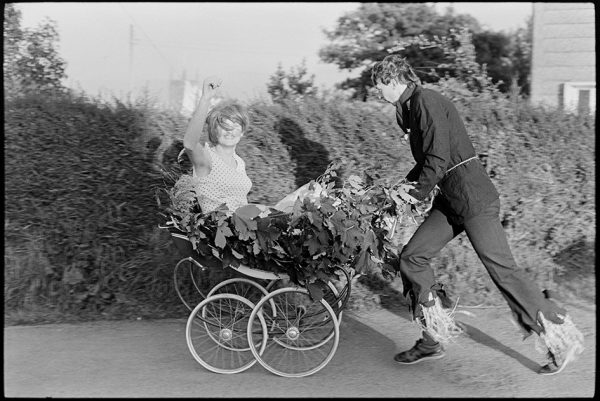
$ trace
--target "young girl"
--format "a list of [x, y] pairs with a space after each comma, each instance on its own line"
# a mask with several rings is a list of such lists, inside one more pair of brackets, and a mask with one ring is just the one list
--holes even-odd
[[[215, 103], [217, 90], [222, 82], [220, 78], [210, 77], [204, 80], [202, 95], [186, 130], [184, 138], [184, 149], [191, 161], [193, 168], [193, 174], [197, 182], [197, 191], [200, 195], [200, 205], [204, 213], [214, 210], [224, 203], [231, 211], [248, 204], [247, 195], [251, 189], [252, 183], [246, 172], [244, 160], [236, 154], [236, 148], [241, 139], [245, 134], [249, 124], [249, 118], [246, 109], [236, 101], [224, 100], [219, 102], [209, 111], [211, 105]], [[273, 207], [283, 212], [289, 212], [297, 198], [312, 197], [316, 202], [322, 189], [317, 184], [315, 189], [311, 191], [306, 184], [287, 196]], [[203, 127], [206, 120], [208, 124], [208, 142], [203, 143]], [[266, 210], [266, 206], [256, 205]]]

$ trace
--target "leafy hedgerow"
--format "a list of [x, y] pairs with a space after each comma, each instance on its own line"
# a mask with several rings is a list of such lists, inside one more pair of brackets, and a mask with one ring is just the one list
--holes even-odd
[[160, 220], [155, 211], [153, 188], [162, 183], [159, 175], [152, 170], [149, 157], [133, 145], [142, 130], [143, 113], [122, 107], [113, 108], [66, 96], [62, 98], [24, 97], [8, 103], [5, 109], [5, 210], [7, 239], [16, 243], [21, 240], [23, 232], [30, 230], [44, 238], [42, 246], [50, 266], [39, 266], [45, 270], [47, 286], [44, 296], [46, 303], [55, 303], [64, 308], [101, 308], [115, 298], [114, 277], [119, 275], [119, 265], [146, 246], [142, 240]]
[[[134, 104], [107, 105], [102, 102], [73, 97], [49, 98], [39, 96], [5, 102], [5, 287], [5, 307], [11, 309], [34, 303], [97, 316], [99, 312], [127, 306], [128, 310], [163, 310], [179, 303], [172, 289], [172, 269], [179, 259], [167, 232], [156, 227], [163, 222], [156, 205], [155, 190], [164, 186], [166, 173], [172, 173], [171, 184], [183, 173], [175, 160], [186, 119], [170, 112]], [[559, 277], [568, 276], [563, 269], [574, 269], [590, 260], [595, 244], [595, 116], [575, 116], [553, 109], [530, 106], [523, 100], [477, 96], [452, 88], [455, 82], [441, 80], [438, 89], [453, 96], [480, 157], [501, 195], [501, 218], [517, 263], [531, 279], [553, 289]], [[373, 183], [385, 185], [404, 176], [414, 163], [408, 147], [399, 141], [393, 111], [383, 104], [311, 98], [274, 105], [259, 101], [250, 103], [250, 129], [238, 151], [247, 163], [247, 171], [254, 184], [248, 199], [254, 203], [272, 204], [302, 184], [324, 172], [310, 163], [311, 147], [320, 146], [328, 162], [341, 157], [345, 162], [341, 174], [345, 180], [355, 171], [370, 170]], [[465, 236], [458, 236], [432, 261], [437, 277], [466, 302], [493, 302], [502, 301]]]

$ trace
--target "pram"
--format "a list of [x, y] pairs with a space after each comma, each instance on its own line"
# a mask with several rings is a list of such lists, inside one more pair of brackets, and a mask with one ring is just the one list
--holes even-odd
[[204, 368], [217, 373], [230, 374], [245, 371], [257, 362], [272, 373], [286, 377], [302, 377], [316, 373], [328, 364], [337, 350], [342, 312], [350, 296], [352, 272], [347, 266], [339, 266], [340, 278], [327, 281], [321, 300], [314, 300], [306, 288], [291, 283], [287, 274], [251, 268], [241, 264], [236, 267], [229, 265], [240, 276], [221, 281], [211, 286], [211, 272], [223, 271], [221, 260], [205, 257], [194, 249], [187, 235], [173, 226], [160, 227], [169, 230], [176, 246], [184, 256], [175, 266], [173, 276], [176, 292], [183, 303], [191, 311], [186, 326], [186, 341], [192, 355]]

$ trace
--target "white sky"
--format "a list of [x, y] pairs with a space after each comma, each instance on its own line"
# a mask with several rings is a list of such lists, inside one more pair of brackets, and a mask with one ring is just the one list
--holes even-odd
[[[309, 74], [315, 74], [315, 81], [319, 87], [329, 87], [347, 77], [348, 73], [338, 71], [334, 65], [322, 63], [318, 57], [318, 50], [328, 42], [321, 29], [334, 27], [338, 18], [347, 12], [357, 9], [360, 3], [302, 3], [298, 2], [276, 3], [180, 3], [152, 2], [130, 3], [62, 3], [42, 2], [38, 3], [16, 3], [22, 13], [22, 24], [26, 27], [35, 27], [46, 17], [56, 21], [60, 36], [59, 53], [67, 62], [67, 85], [82, 89], [93, 96], [99, 93], [120, 96], [128, 91], [130, 86], [130, 24], [134, 27], [133, 59], [131, 84], [134, 89], [149, 83], [151, 89], [156, 82], [166, 82], [170, 77], [180, 78], [185, 68], [188, 78], [194, 79], [197, 75], [200, 80], [209, 75], [218, 75], [224, 80], [223, 87], [226, 95], [246, 99], [266, 93], [266, 83], [281, 62], [285, 72], [305, 59]], [[456, 12], [471, 14], [485, 27], [495, 31], [509, 31], [523, 26], [532, 12], [532, 3], [514, 3], [488, 2], [482, 3], [436, 3], [440, 11], [453, 4]]]

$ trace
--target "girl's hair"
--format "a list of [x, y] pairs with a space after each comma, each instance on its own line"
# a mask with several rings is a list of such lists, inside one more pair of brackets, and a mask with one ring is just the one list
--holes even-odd
[[393, 79], [397, 79], [401, 83], [407, 84], [407, 83], [412, 82], [420, 84], [420, 80], [412, 68], [405, 59], [399, 55], [387, 55], [382, 61], [378, 62], [373, 66], [371, 76], [373, 84], [376, 85], [380, 81], [385, 85], [389, 84]]
[[242, 128], [242, 132], [244, 134], [249, 124], [249, 117], [246, 108], [237, 102], [232, 100], [223, 100], [215, 106], [210, 112], [207, 119], [208, 129], [208, 140], [214, 145], [218, 144], [218, 127], [225, 129], [228, 127], [224, 120], [230, 120], [231, 122], [240, 124]]

